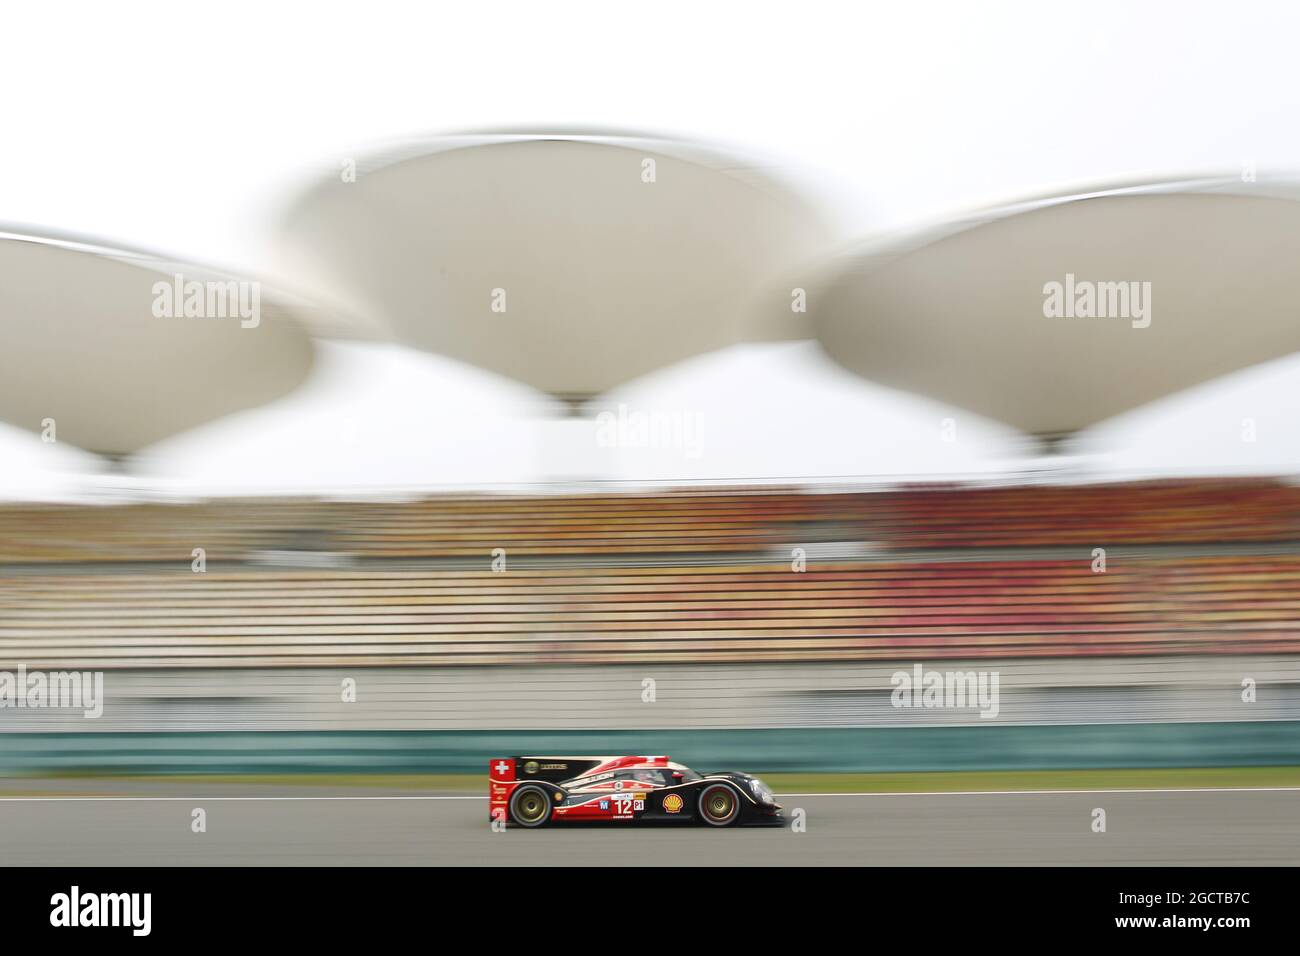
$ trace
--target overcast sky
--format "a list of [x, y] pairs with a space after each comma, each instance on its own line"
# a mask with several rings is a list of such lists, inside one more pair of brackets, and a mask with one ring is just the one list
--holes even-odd
[[[1300, 8], [1293, 4], [1191, 3], [615, 4], [610, 3], [406, 5], [371, 1], [363, 4], [18, 4], [6, 10], [0, 53], [0, 219], [92, 234], [257, 274], [265, 269], [274, 217], [303, 187], [347, 158], [408, 137], [468, 129], [544, 126], [625, 129], [683, 136], [740, 151], [801, 184], [833, 214], [845, 239], [941, 218], [971, 206], [1078, 183], [1207, 171], [1300, 169]], [[538, 420], [535, 395], [445, 360], [379, 345], [327, 348], [317, 374], [298, 395], [167, 443], [145, 462], [155, 476], [206, 490], [260, 486], [391, 484], [512, 482], [573, 477], [672, 479], [885, 473], [967, 474], [1007, 468], [1022, 448], [1005, 428], [966, 419], [958, 442], [934, 443], [945, 409], [859, 382], [822, 364], [809, 346], [735, 349], [695, 360], [623, 389], [621, 399], [639, 407], [710, 407], [696, 455], [687, 439], [667, 450], [607, 449], [585, 432], [593, 423]], [[1095, 468], [1286, 470], [1300, 460], [1294, 360], [1147, 409], [1091, 435]], [[50, 470], [76, 475], [85, 458], [0, 429], [1, 494], [59, 487]], [[1244, 409], [1258, 420], [1257, 440], [1245, 444], [1238, 433]], [[473, 404], [479, 427], [460, 413]]]

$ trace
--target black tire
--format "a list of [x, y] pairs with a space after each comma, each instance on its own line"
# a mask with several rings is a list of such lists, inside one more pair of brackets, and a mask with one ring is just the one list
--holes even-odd
[[724, 783], [715, 783], [706, 787], [701, 791], [698, 802], [699, 815], [701, 820], [710, 826], [723, 827], [731, 825], [739, 820], [741, 807], [740, 796], [732, 785]]
[[549, 792], [537, 785], [529, 784], [517, 788], [511, 797], [509, 804], [509, 820], [520, 827], [537, 828], [549, 822], [551, 815], [551, 802]]

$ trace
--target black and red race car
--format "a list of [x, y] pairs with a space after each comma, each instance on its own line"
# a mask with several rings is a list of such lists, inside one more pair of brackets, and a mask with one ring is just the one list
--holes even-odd
[[490, 764], [490, 819], [529, 829], [567, 821], [691, 823], [720, 827], [758, 823], [781, 824], [780, 809], [770, 789], [754, 776], [738, 772], [698, 773], [663, 756], [516, 756], [493, 759]]

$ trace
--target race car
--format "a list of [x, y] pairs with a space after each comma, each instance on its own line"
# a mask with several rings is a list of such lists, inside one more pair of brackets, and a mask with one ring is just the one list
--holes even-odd
[[781, 824], [781, 809], [769, 788], [753, 775], [732, 771], [700, 774], [663, 756], [516, 756], [493, 759], [489, 766], [490, 820], [529, 829], [569, 821], [692, 823], [720, 827], [758, 823]]

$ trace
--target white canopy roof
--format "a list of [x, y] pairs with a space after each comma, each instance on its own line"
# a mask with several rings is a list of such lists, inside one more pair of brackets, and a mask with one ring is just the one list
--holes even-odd
[[[236, 280], [136, 252], [108, 248], [88, 242], [0, 230], [0, 420], [37, 432], [46, 431], [43, 422], [53, 418], [55, 439], [113, 457], [131, 454], [156, 441], [233, 412], [263, 404], [292, 390], [308, 375], [314, 350], [307, 334], [281, 304], [261, 295], [260, 285], [240, 286]], [[184, 294], [169, 309], [159, 307], [160, 295], [174, 295], [178, 275], [181, 283], [202, 282], [204, 309], [208, 309], [207, 282], [226, 289], [226, 315], [184, 316]], [[248, 307], [248, 318], [241, 317], [237, 300], [242, 289]]]
[[1163, 186], [1128, 187], [1027, 202], [934, 232], [847, 255], [833, 262], [809, 309], [819, 338], [832, 357], [869, 380], [939, 399], [1040, 435], [1071, 433], [1217, 376], [1300, 350], [1300, 203], [1290, 186], [1204, 181]]
[[790, 191], [738, 160], [670, 141], [586, 136], [545, 137], [531, 134], [446, 140], [359, 165], [352, 183], [343, 174], [319, 185], [292, 208], [283, 230], [284, 274], [354, 319], [354, 328], [478, 365], [558, 396], [590, 396], [684, 358], [743, 340], [811, 336], [803, 315], [792, 312], [788, 270], [821, 253], [829, 237], [815, 212]]

